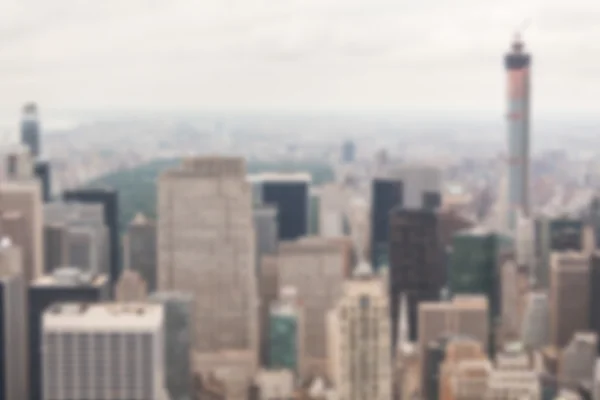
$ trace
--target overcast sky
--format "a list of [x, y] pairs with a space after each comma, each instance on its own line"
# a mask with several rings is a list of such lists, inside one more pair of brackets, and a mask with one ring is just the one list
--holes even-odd
[[25, 100], [36, 99], [45, 109], [245, 110], [292, 110], [439, 111], [475, 112], [503, 115], [505, 87], [502, 59], [514, 32], [527, 17], [533, 20], [524, 37], [534, 56], [533, 66], [534, 110], [541, 115], [593, 113], [599, 111], [600, 83], [600, 0], [87, 0], [0, 0], [0, 113], [13, 113]]

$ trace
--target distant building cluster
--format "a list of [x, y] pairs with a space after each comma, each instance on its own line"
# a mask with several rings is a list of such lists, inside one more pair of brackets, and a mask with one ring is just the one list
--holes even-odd
[[[19, 145], [0, 150], [0, 400], [294, 400], [505, 400], [600, 399], [600, 253], [597, 249], [600, 220], [593, 205], [579, 215], [537, 209], [530, 198], [529, 113], [529, 56], [518, 38], [504, 61], [508, 76], [508, 157], [498, 193], [476, 197], [445, 187], [445, 173], [439, 166], [398, 162], [384, 149], [365, 162], [352, 140], [345, 141], [335, 162], [339, 168], [335, 182], [319, 186], [305, 173], [248, 174], [243, 156], [197, 156], [184, 158], [179, 166], [165, 170], [156, 182], [157, 219], [138, 213], [122, 232], [118, 223], [119, 193], [110, 188], [73, 188], [51, 197], [49, 164], [41, 161], [42, 147], [37, 105], [25, 105]], [[317, 217], [311, 220], [311, 208], [318, 207]]]

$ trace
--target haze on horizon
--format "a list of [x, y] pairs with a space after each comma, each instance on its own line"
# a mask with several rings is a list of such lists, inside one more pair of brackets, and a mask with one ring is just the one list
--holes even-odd
[[392, 112], [483, 114], [500, 115], [504, 111], [505, 83], [502, 58], [516, 29], [529, 17], [532, 21], [525, 35], [527, 47], [533, 54], [533, 106], [535, 115], [590, 115], [597, 112], [596, 100], [600, 92], [600, 80], [595, 77], [600, 67], [600, 54], [596, 48], [600, 38], [600, 2], [593, 0], [454, 0], [424, 0], [409, 2], [384, 0], [108, 0], [92, 2], [73, 0], [2, 0], [0, 10], [0, 114], [14, 115], [24, 101], [35, 100], [47, 109], [176, 110], [340, 111], [349, 110]]

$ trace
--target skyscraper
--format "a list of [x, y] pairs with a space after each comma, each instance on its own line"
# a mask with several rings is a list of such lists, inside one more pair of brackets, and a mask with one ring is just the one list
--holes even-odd
[[42, 387], [43, 383], [42, 366], [43, 359], [42, 346], [42, 317], [47, 308], [54, 303], [63, 302], [94, 302], [108, 300], [110, 289], [106, 275], [93, 276], [72, 268], [59, 268], [49, 275], [40, 278], [33, 282], [29, 288], [28, 298], [29, 318], [28, 322], [29, 340], [29, 376], [31, 400], [42, 400]]
[[28, 391], [27, 366], [27, 344], [26, 317], [26, 284], [22, 272], [22, 253], [21, 249], [11, 244], [9, 239], [5, 238], [0, 242], [0, 399], [26, 399]]
[[123, 269], [130, 269], [139, 273], [146, 283], [148, 292], [154, 292], [157, 288], [156, 232], [156, 223], [139, 212], [131, 222], [123, 239], [123, 250], [124, 254], [123, 259]]
[[241, 358], [236, 361], [236, 367], [243, 368], [248, 373], [253, 373], [256, 366], [258, 339], [258, 305], [255, 269], [255, 238], [251, 187], [246, 178], [246, 168], [244, 160], [238, 157], [197, 157], [185, 159], [180, 166], [164, 172], [158, 180], [158, 286], [160, 290], [189, 292], [194, 295], [193, 320], [194, 351], [198, 370], [206, 371], [228, 361], [233, 351]]
[[51, 400], [94, 399], [117, 400], [128, 399], [161, 400], [166, 398], [164, 347], [164, 315], [163, 306], [159, 304], [123, 304], [105, 303], [92, 305], [85, 303], [58, 303], [48, 308], [43, 314], [42, 337], [44, 356], [42, 363], [44, 380], [43, 387], [44, 399]]
[[109, 277], [112, 284], [116, 282], [120, 274], [120, 261], [119, 230], [118, 217], [119, 213], [118, 200], [118, 194], [115, 190], [107, 188], [81, 188], [79, 189], [65, 191], [63, 195], [64, 200], [77, 202], [88, 203], [102, 204], [104, 213], [104, 222], [108, 229], [109, 241]]
[[518, 35], [512, 43], [511, 51], [504, 57], [504, 63], [508, 76], [508, 108], [507, 112], [508, 128], [508, 157], [507, 161], [508, 167], [508, 227], [512, 229], [516, 227], [517, 212], [522, 212], [525, 216], [529, 215], [530, 200], [529, 187], [530, 134], [529, 130], [530, 104], [530, 81], [529, 77], [530, 55], [524, 52], [524, 44]]
[[398, 207], [390, 212], [389, 241], [389, 275], [390, 281], [389, 292], [391, 319], [392, 325], [391, 329], [392, 345], [395, 347], [399, 317], [400, 296], [405, 295], [408, 302], [409, 339], [413, 341], [417, 339], [418, 317], [418, 306], [420, 302], [437, 300], [442, 285], [441, 278], [443, 274], [439, 253], [437, 223], [437, 217], [434, 211], [419, 209], [407, 209]]
[[301, 370], [303, 351], [302, 346], [304, 342], [303, 333], [303, 313], [297, 297], [297, 292], [295, 288], [287, 286], [281, 289], [278, 301], [271, 304], [269, 319], [269, 360], [268, 367], [272, 369], [288, 369], [295, 372]]
[[40, 180], [42, 187], [42, 198], [44, 202], [49, 202], [51, 198], [52, 193], [51, 180], [51, 166], [48, 161], [36, 160], [34, 167], [34, 173], [36, 178]]
[[38, 109], [36, 103], [31, 102], [24, 105], [22, 113], [21, 128], [21, 142], [29, 147], [31, 153], [34, 158], [37, 158], [41, 152], [40, 137], [40, 126], [38, 116]]
[[373, 275], [370, 264], [363, 263], [356, 268], [354, 277], [344, 283], [343, 294], [333, 309], [328, 313], [328, 354], [330, 365], [330, 373], [341, 399], [379, 400], [391, 400], [392, 394], [391, 347], [389, 331], [388, 304], [387, 292], [382, 280]]
[[[589, 312], [589, 322], [590, 330], [595, 333], [600, 338], [600, 252], [596, 251], [590, 256], [590, 268], [589, 291], [590, 295]], [[598, 352], [600, 355], [600, 340], [599, 341]]]
[[254, 186], [254, 194], [258, 203], [277, 207], [278, 237], [281, 240], [293, 240], [308, 235], [309, 227], [309, 195], [311, 179], [310, 175], [302, 173], [292, 174], [266, 174], [251, 175], [250, 180]]

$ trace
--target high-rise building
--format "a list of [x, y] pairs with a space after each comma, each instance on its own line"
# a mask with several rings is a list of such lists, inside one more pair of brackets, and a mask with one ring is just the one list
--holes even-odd
[[270, 305], [277, 300], [280, 291], [279, 280], [278, 258], [274, 255], [264, 255], [261, 260], [259, 270], [259, 279], [260, 317], [260, 356], [262, 366], [269, 366], [269, 344], [270, 328], [269, 324], [270, 314]]
[[9, 239], [4, 238], [0, 243], [0, 399], [28, 399], [27, 360], [27, 334], [26, 317], [27, 313], [26, 306], [26, 284], [22, 272], [22, 254], [21, 249], [11, 244]]
[[537, 350], [541, 349], [550, 343], [549, 326], [550, 328], [550, 312], [548, 295], [543, 292], [531, 292], [527, 297], [522, 324], [522, 331], [521, 340], [527, 349], [533, 350]]
[[356, 147], [355, 143], [351, 140], [347, 140], [343, 142], [341, 150], [341, 154], [340, 158], [342, 163], [345, 164], [349, 164], [354, 162], [356, 155]]
[[42, 400], [42, 386], [43, 382], [42, 367], [43, 358], [42, 347], [42, 315], [51, 304], [62, 302], [95, 302], [108, 300], [110, 295], [110, 285], [106, 275], [91, 275], [72, 268], [59, 268], [54, 271], [52, 275], [47, 275], [34, 281], [29, 288], [28, 298], [29, 318], [28, 322], [29, 354], [29, 371], [30, 393], [32, 400]]
[[194, 294], [193, 321], [194, 366], [199, 371], [206, 371], [233, 362], [248, 377], [253, 374], [257, 365], [258, 343], [258, 304], [255, 268], [255, 238], [251, 187], [247, 180], [244, 159], [236, 157], [198, 157], [185, 159], [180, 166], [164, 172], [159, 178], [158, 191], [158, 284], [159, 290], [188, 292]]
[[419, 305], [419, 334], [418, 341], [421, 354], [425, 353], [427, 344], [443, 335], [467, 335], [477, 340], [487, 349], [489, 338], [488, 309], [488, 302], [486, 297], [479, 295], [457, 295], [451, 301], [441, 302], [424, 302]]
[[10, 237], [16, 245], [23, 250], [23, 259], [24, 277], [28, 282], [44, 274], [44, 250], [43, 217], [41, 186], [37, 180], [29, 180], [0, 182], [0, 209], [3, 213], [10, 212], [16, 212], [20, 214], [21, 222], [12, 225], [17, 232], [12, 229], [10, 233], [5, 229], [4, 234]]
[[[589, 326], [590, 330], [600, 337], [600, 251], [595, 251], [590, 258], [590, 268], [589, 291], [590, 298], [589, 309]], [[600, 342], [597, 351], [600, 356]]]
[[35, 179], [34, 170], [34, 160], [27, 145], [21, 144], [4, 146], [0, 151], [0, 178], [4, 180], [18, 181]]
[[551, 259], [550, 294], [550, 324], [551, 344], [561, 349], [568, 344], [576, 332], [585, 331], [589, 328], [589, 309], [590, 301], [589, 284], [590, 274], [589, 259], [583, 253], [571, 252], [553, 253]]
[[128, 269], [138, 272], [147, 284], [148, 293], [157, 290], [157, 261], [156, 256], [157, 232], [156, 223], [139, 212], [131, 222], [123, 239], [123, 249], [124, 269]]
[[[447, 344], [445, 351], [445, 357], [443, 362], [440, 367], [439, 388], [439, 400], [454, 400], [458, 398], [464, 398], [465, 391], [465, 374], [459, 374], [464, 371], [461, 367], [465, 361], [471, 361], [478, 360], [487, 361], [487, 355], [485, 350], [478, 341], [465, 337], [459, 337]], [[483, 388], [485, 392], [485, 384]]]
[[593, 373], [596, 360], [596, 351], [598, 344], [598, 338], [595, 333], [585, 332], [576, 332], [569, 343], [564, 349], [562, 354], [560, 366], [560, 376], [564, 381], [588, 384], [593, 381]]
[[329, 370], [339, 397], [345, 399], [392, 400], [391, 352], [388, 301], [387, 292], [382, 281], [373, 275], [370, 265], [363, 263], [357, 267], [353, 278], [345, 282], [342, 296], [328, 315], [328, 354], [330, 365]]
[[36, 103], [31, 102], [24, 105], [22, 113], [21, 126], [21, 142], [29, 147], [30, 150], [33, 157], [36, 158], [40, 155], [41, 151], [40, 134], [40, 126], [38, 114], [38, 108]]
[[134, 270], [126, 269], [122, 273], [115, 287], [115, 299], [119, 302], [145, 302], [148, 292], [146, 283], [138, 272]]
[[266, 174], [251, 175], [249, 179], [252, 183], [255, 197], [258, 204], [271, 205], [277, 207], [278, 235], [279, 240], [292, 240], [308, 235], [309, 229], [309, 201], [311, 178], [309, 174], [302, 173], [292, 174]]
[[261, 259], [265, 255], [270, 255], [275, 254], [277, 250], [278, 241], [277, 210], [276, 206], [266, 205], [259, 205], [254, 207], [253, 214], [254, 222], [254, 226], [256, 234], [256, 262], [257, 268], [260, 268]]
[[537, 287], [547, 289], [549, 286], [549, 275], [551, 253], [556, 252], [579, 251], [583, 251], [583, 224], [581, 220], [564, 217], [553, 217], [545, 215], [540, 215], [535, 220], [535, 249], [536, 267], [534, 276], [534, 280]]
[[307, 237], [295, 241], [281, 242], [279, 248], [278, 261], [279, 283], [280, 287], [291, 286], [296, 288], [304, 310], [305, 331], [303, 347], [305, 354], [303, 369], [300, 373], [303, 377], [324, 373], [327, 366], [326, 336], [326, 314], [337, 302], [342, 292], [343, 283], [346, 276], [346, 249], [339, 242], [321, 237]]
[[297, 296], [297, 290], [293, 287], [287, 287], [281, 288], [279, 300], [271, 305], [269, 319], [269, 361], [268, 365], [270, 369], [285, 369], [297, 372], [302, 370], [302, 358], [304, 354], [302, 347], [304, 343], [303, 311]]
[[192, 371], [191, 367], [192, 333], [193, 295], [175, 292], [156, 292], [150, 295], [150, 301], [161, 303], [164, 308], [165, 359], [166, 387], [171, 400], [192, 400]]
[[335, 183], [330, 183], [319, 188], [319, 196], [320, 200], [319, 205], [319, 235], [326, 237], [339, 237], [350, 234], [347, 230], [348, 223], [346, 214], [348, 199], [348, 193], [346, 193], [343, 186]]
[[395, 346], [399, 316], [400, 295], [405, 294], [408, 301], [409, 336], [411, 341], [417, 340], [418, 316], [418, 304], [424, 301], [432, 301], [437, 299], [443, 283], [440, 278], [444, 275], [440, 263], [437, 224], [437, 219], [434, 211], [419, 209], [410, 209], [398, 207], [390, 211], [389, 256], [389, 277], [390, 281], [389, 290], [392, 346]]
[[119, 226], [118, 219], [119, 213], [118, 194], [115, 190], [107, 188], [79, 188], [81, 189], [68, 190], [63, 193], [64, 200], [68, 201], [99, 204], [103, 204], [104, 222], [108, 230], [109, 256], [108, 270], [111, 283], [114, 284], [120, 275], [120, 263]]
[[42, 190], [42, 198], [43, 202], [50, 202], [52, 194], [51, 177], [51, 166], [49, 162], [41, 160], [36, 160], [34, 167], [34, 173], [37, 179], [41, 182]]
[[518, 36], [512, 43], [511, 51], [505, 56], [504, 65], [508, 75], [508, 103], [507, 110], [508, 132], [508, 156], [507, 160], [508, 174], [508, 227], [513, 230], [516, 226], [517, 213], [522, 212], [525, 216], [529, 216], [530, 198], [530, 134], [529, 130], [530, 108], [530, 86], [529, 69], [531, 56], [524, 52], [524, 44]]
[[521, 331], [521, 318], [520, 309], [521, 295], [519, 291], [519, 282], [518, 267], [516, 261], [509, 259], [504, 262], [500, 267], [501, 286], [501, 313], [502, 335], [503, 340], [515, 340], [519, 335]]
[[109, 400], [164, 400], [166, 395], [164, 354], [163, 307], [158, 304], [125, 304], [105, 303], [99, 304], [77, 303], [59, 303], [51, 306], [44, 312], [42, 328], [42, 345], [45, 353], [42, 361], [43, 377], [43, 398], [49, 400], [67, 400], [87, 398]]
[[71, 202], [56, 201], [44, 204], [44, 235], [49, 241], [45, 246], [46, 273], [51, 273], [56, 267], [68, 265], [93, 273], [108, 273], [109, 254], [108, 229], [104, 222], [104, 213], [102, 204], [92, 204]]

